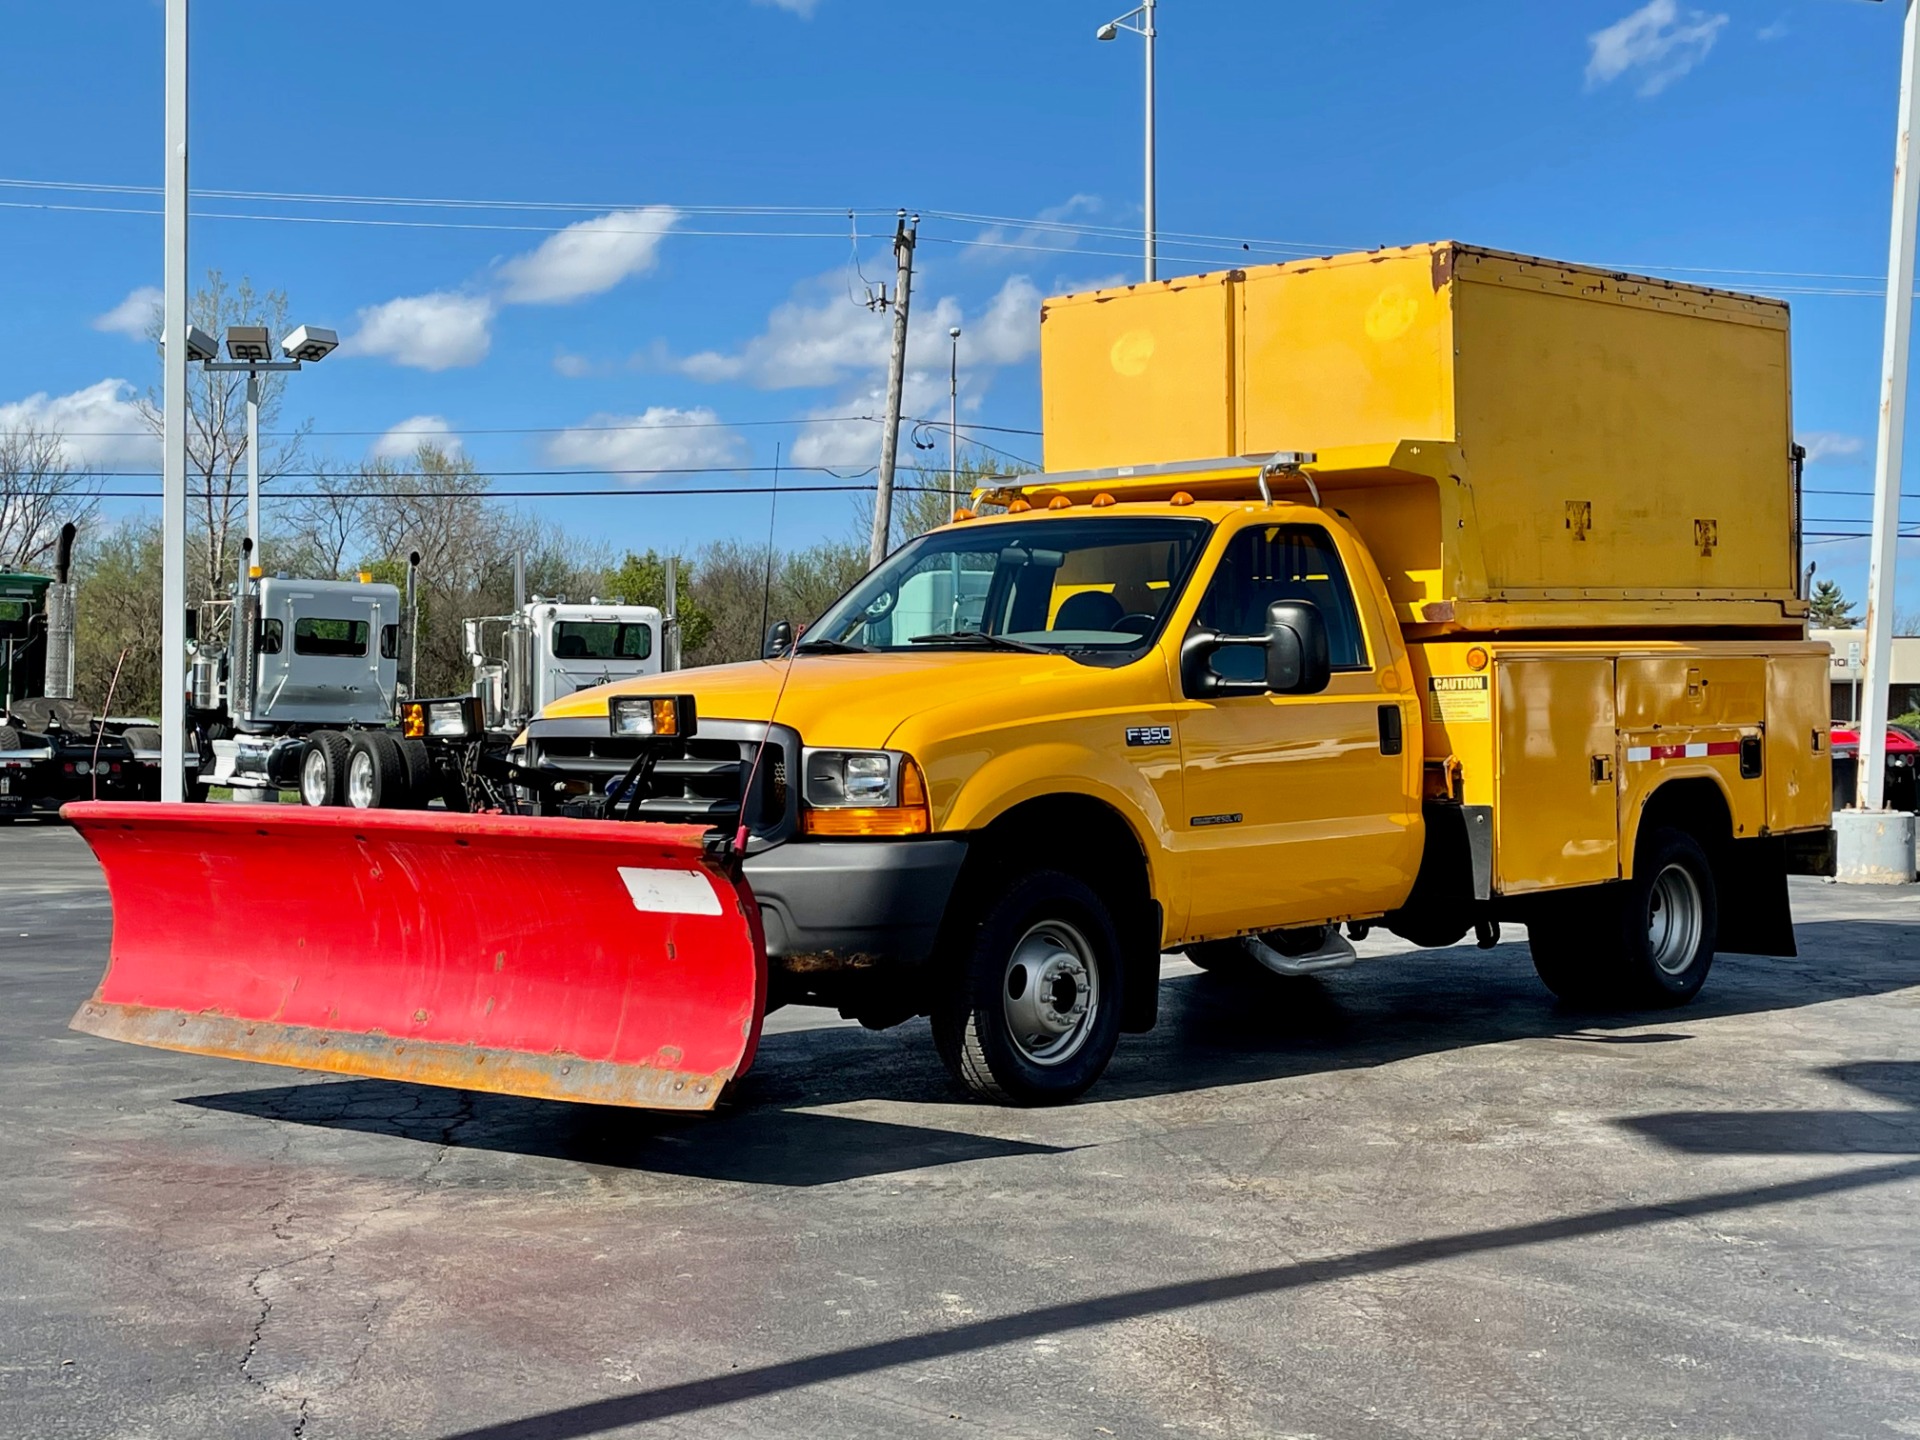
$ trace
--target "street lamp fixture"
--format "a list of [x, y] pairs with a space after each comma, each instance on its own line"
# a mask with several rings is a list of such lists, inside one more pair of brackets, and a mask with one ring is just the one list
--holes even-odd
[[305, 363], [317, 363], [339, 346], [336, 332], [317, 326], [300, 325], [280, 342], [279, 350], [286, 358], [276, 360], [270, 327], [258, 325], [231, 325], [226, 332], [227, 361], [218, 360], [214, 339], [198, 327], [188, 326], [188, 357], [210, 373], [246, 373], [247, 484], [247, 533], [255, 566], [260, 564], [258, 444], [258, 422], [262, 373], [299, 371]]
[[281, 340], [281, 352], [289, 359], [300, 362], [317, 363], [338, 347], [339, 341], [336, 332], [326, 328], [302, 325]]
[[1156, 40], [1155, 11], [1158, 0], [1145, 0], [1135, 8], [1096, 29], [1096, 39], [1103, 42], [1115, 40], [1122, 29], [1142, 36], [1145, 41], [1144, 251], [1145, 280], [1150, 281], [1157, 279], [1156, 207], [1155, 184], [1155, 48]]
[[264, 326], [233, 325], [228, 327], [226, 334], [226, 346], [229, 357], [234, 361], [251, 362], [269, 361], [272, 357], [271, 340], [268, 328]]
[[[186, 331], [186, 349], [188, 362], [202, 362], [216, 359], [218, 355], [218, 343], [215, 338], [197, 326], [189, 324]], [[164, 354], [168, 337], [163, 333], [160, 338], [160, 347]]]

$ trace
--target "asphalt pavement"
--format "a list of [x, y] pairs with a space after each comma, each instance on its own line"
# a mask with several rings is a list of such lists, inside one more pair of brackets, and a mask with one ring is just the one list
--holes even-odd
[[1240, 987], [1167, 961], [1159, 1030], [1126, 1040], [1105, 1081], [1080, 1105], [1032, 1112], [971, 1104], [943, 1076], [922, 1023], [874, 1034], [807, 1010], [776, 1014], [755, 1069], [719, 1115], [680, 1118], [336, 1078], [116, 1045], [65, 1028], [104, 968], [111, 912], [86, 847], [63, 828], [0, 828], [0, 1437], [153, 1440], [298, 1436], [526, 1440], [618, 1435], [769, 1436], [1920, 1437], [1920, 895], [1795, 881], [1801, 958], [1722, 957], [1695, 1005], [1651, 1016], [1594, 1016], [1561, 1009], [1534, 979], [1523, 943], [1416, 953], [1368, 940], [1369, 963], [1315, 980]]

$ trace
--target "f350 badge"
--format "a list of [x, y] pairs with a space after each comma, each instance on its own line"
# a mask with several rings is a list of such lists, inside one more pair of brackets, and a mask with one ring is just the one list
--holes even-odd
[[1126, 744], [1130, 747], [1153, 746], [1164, 746], [1172, 744], [1172, 730], [1169, 725], [1128, 727], [1125, 732]]

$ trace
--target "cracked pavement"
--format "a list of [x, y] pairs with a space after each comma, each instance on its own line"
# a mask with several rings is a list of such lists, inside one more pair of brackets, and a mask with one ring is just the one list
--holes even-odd
[[62, 828], [0, 827], [0, 1436], [125, 1440], [398, 1436], [523, 1440], [626, 1434], [1437, 1437], [1920, 1436], [1920, 894], [1794, 882], [1801, 958], [1723, 957], [1695, 1006], [1654, 1015], [1599, 1016], [1559, 1010], [1533, 978], [1523, 943], [1420, 953], [1368, 940], [1375, 963], [1313, 980], [1241, 989], [1168, 960], [1160, 1030], [1132, 1038], [1087, 1102], [1050, 1112], [990, 1109], [959, 1098], [934, 1060], [923, 1024], [874, 1035], [807, 1010], [773, 1016], [757, 1067], [720, 1115], [672, 1117], [330, 1077], [117, 1045], [64, 1028], [103, 970], [111, 917], [86, 848]]

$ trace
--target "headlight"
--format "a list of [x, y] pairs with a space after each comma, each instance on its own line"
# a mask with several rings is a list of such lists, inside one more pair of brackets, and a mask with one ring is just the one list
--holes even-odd
[[804, 833], [826, 836], [925, 835], [931, 828], [926, 786], [919, 768], [910, 757], [898, 752], [810, 749], [803, 754], [805, 808], [801, 816]]
[[648, 738], [686, 738], [696, 731], [695, 699], [690, 695], [645, 697], [617, 696], [609, 700], [609, 717], [611, 733], [620, 736]]
[[480, 735], [484, 729], [480, 700], [475, 695], [442, 700], [408, 701], [400, 707], [401, 733], [406, 738], [468, 739]]
[[805, 798], [810, 805], [823, 808], [887, 806], [893, 804], [896, 755], [883, 751], [808, 750], [805, 756]]

